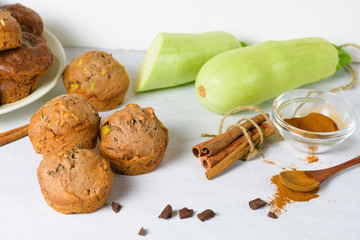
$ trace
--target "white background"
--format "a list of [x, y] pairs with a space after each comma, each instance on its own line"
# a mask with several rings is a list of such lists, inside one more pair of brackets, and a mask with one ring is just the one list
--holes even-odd
[[[286, 211], [276, 221], [267, 217], [268, 207], [254, 211], [248, 207], [248, 201], [258, 197], [268, 201], [276, 189], [270, 183], [271, 177], [281, 171], [281, 167], [296, 166], [300, 169], [318, 169], [332, 166], [359, 155], [360, 129], [341, 145], [330, 152], [319, 155], [319, 162], [309, 165], [301, 161], [307, 155], [293, 150], [274, 138], [267, 140], [263, 154], [280, 167], [264, 163], [260, 156], [246, 163], [240, 161], [216, 179], [208, 182], [198, 159], [193, 158], [190, 147], [204, 140], [199, 137], [202, 132], [216, 132], [221, 116], [208, 111], [197, 100], [193, 83], [187, 84], [179, 87], [135, 94], [133, 90], [134, 80], [145, 52], [110, 50], [115, 49], [146, 49], [153, 37], [160, 31], [179, 32], [192, 32], [214, 30], [225, 30], [248, 42], [309, 36], [322, 36], [335, 43], [360, 42], [359, 19], [359, 1], [221, 1], [100, 1], [45, 1], [36, 0], [22, 2], [38, 11], [42, 16], [46, 25], [65, 45], [86, 46], [86, 48], [66, 47], [67, 62], [93, 45], [96, 49], [103, 47], [125, 66], [131, 81], [130, 87], [123, 104], [117, 109], [101, 113], [102, 120], [128, 103], [136, 103], [143, 107], [152, 106], [159, 118], [169, 130], [170, 142], [162, 164], [152, 173], [139, 176], [126, 176], [116, 175], [113, 189], [105, 206], [90, 214], [61, 215], [48, 207], [42, 197], [35, 171], [42, 156], [35, 154], [27, 137], [0, 148], [0, 239], [247, 239], [360, 239], [360, 212], [359, 208], [360, 188], [360, 167], [355, 167], [335, 176], [321, 186], [319, 198], [306, 203], [296, 203], [289, 206]], [[61, 82], [43, 98], [21, 109], [0, 116], [0, 133], [28, 123], [33, 113], [51, 98], [66, 93]], [[214, 209], [216, 217], [202, 224], [196, 217], [180, 220], [177, 214], [171, 219], [165, 220], [156, 218], [167, 204], [171, 204], [176, 211], [183, 207], [193, 208], [196, 214], [207, 208]], [[307, 86], [327, 90], [349, 81], [349, 74], [341, 69], [329, 79]], [[338, 93], [359, 107], [360, 96], [358, 87], [352, 90]], [[114, 200], [123, 205], [122, 210], [116, 215], [109, 205]], [[267, 113], [271, 111], [272, 99], [260, 105]], [[136, 234], [142, 226], [148, 231], [147, 236], [141, 237]], [[231, 116], [229, 124], [250, 112]], [[360, 72], [358, 63], [354, 68]]]
[[[23, 0], [22, 3], [36, 10], [42, 17], [47, 28], [57, 36], [65, 46], [88, 46], [112, 49], [127, 49], [146, 50], [154, 37], [160, 32], [182, 32], [186, 33], [219, 30], [227, 31], [233, 34], [240, 40], [251, 43], [269, 40], [281, 40], [302, 37], [323, 37], [336, 44], [341, 44], [347, 42], [360, 42], [360, 36], [359, 26], [360, 20], [359, 12], [360, 6], [360, 1], [354, 0], [270, 0], [223, 0], [219, 1], [211, 0], [117, 0]], [[4, 0], [3, 3], [13, 3], [13, 1]]]

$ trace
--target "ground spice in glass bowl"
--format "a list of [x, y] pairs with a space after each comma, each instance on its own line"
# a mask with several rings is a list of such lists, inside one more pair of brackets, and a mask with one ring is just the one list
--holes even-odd
[[274, 100], [272, 114], [272, 119], [275, 125], [286, 142], [296, 149], [308, 153], [315, 154], [325, 152], [331, 149], [342, 142], [354, 132], [356, 123], [356, 110], [354, 106], [345, 99], [333, 93], [311, 89], [298, 89], [284, 93]]
[[310, 113], [304, 117], [296, 117], [292, 118], [284, 119], [285, 122], [291, 125], [296, 128], [307, 131], [312, 132], [329, 132], [338, 131], [339, 129], [335, 121], [328, 117], [320, 113], [313, 112], [311, 113]]

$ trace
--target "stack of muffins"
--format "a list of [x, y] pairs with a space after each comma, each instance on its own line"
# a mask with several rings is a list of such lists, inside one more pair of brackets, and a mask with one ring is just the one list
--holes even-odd
[[37, 80], [41, 78], [47, 71], [51, 65], [53, 60], [53, 55], [50, 49], [46, 44], [46, 40], [42, 38], [43, 27], [43, 23], [40, 16], [32, 10], [20, 4], [12, 4], [0, 6], [0, 105], [5, 104], [12, 103], [26, 97], [34, 91]]
[[[73, 213], [86, 213], [93, 212], [104, 204], [109, 195], [113, 185], [114, 177], [112, 170], [117, 173], [128, 175], [137, 175], [151, 172], [160, 164], [164, 156], [168, 142], [168, 130], [157, 118], [152, 107], [142, 108], [135, 104], [131, 104], [109, 116], [102, 124], [99, 135], [100, 117], [95, 107], [84, 97], [78, 94], [65, 94], [54, 98], [48, 102], [32, 116], [29, 126], [28, 135], [36, 153], [44, 154], [37, 171], [38, 179], [44, 198], [48, 205], [58, 212], [66, 214]], [[98, 136], [100, 140], [99, 153], [91, 149], [96, 148]]]

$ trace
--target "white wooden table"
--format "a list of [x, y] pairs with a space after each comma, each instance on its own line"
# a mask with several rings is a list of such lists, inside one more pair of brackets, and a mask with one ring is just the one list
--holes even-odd
[[[354, 134], [341, 145], [330, 152], [319, 155], [319, 161], [309, 165], [300, 160], [307, 154], [297, 152], [275, 138], [269, 139], [262, 153], [271, 161], [275, 162], [276, 166], [265, 163], [260, 156], [247, 163], [239, 161], [223, 174], [212, 181], [207, 180], [199, 161], [191, 154], [191, 147], [204, 140], [199, 137], [202, 132], [215, 133], [222, 116], [210, 112], [198, 102], [193, 84], [138, 94], [133, 93], [134, 79], [145, 52], [109, 51], [126, 69], [132, 82], [124, 102], [118, 109], [129, 103], [136, 103], [143, 107], [152, 106], [158, 117], [169, 130], [170, 142], [162, 163], [155, 171], [149, 174], [137, 176], [128, 176], [116, 175], [114, 186], [105, 206], [90, 214], [61, 215], [48, 207], [42, 196], [35, 171], [43, 156], [35, 154], [27, 137], [0, 148], [0, 239], [174, 239], [360, 239], [360, 212], [359, 208], [360, 190], [360, 167], [351, 168], [324, 183], [319, 191], [320, 197], [309, 202], [292, 204], [287, 207], [287, 211], [276, 220], [267, 217], [268, 207], [253, 211], [248, 206], [249, 201], [258, 197], [268, 201], [276, 189], [270, 182], [270, 178], [281, 171], [281, 167], [287, 167], [294, 163], [299, 169], [317, 169], [331, 166], [343, 162], [360, 154], [360, 125]], [[8, 130], [28, 123], [33, 113], [50, 99], [65, 92], [61, 80], [56, 87], [39, 100], [21, 109], [0, 116], [0, 132]], [[167, 204], [171, 204], [175, 211], [185, 207], [195, 209], [194, 217], [180, 221], [178, 214], [169, 220], [157, 219], [160, 213]], [[350, 75], [344, 70], [340, 70], [332, 78], [305, 87], [319, 88], [326, 90], [349, 81]], [[360, 86], [353, 90], [338, 93], [346, 98], [359, 108], [360, 96]], [[206, 222], [200, 222], [195, 215], [208, 207], [217, 213], [214, 218]], [[81, 53], [90, 49], [78, 48], [66, 48], [67, 62]], [[113, 200], [124, 206], [118, 214], [113, 213], [110, 205]], [[230, 117], [228, 124], [245, 115], [249, 117], [250, 113], [242, 113]], [[272, 100], [260, 105], [267, 112], [271, 111]], [[143, 237], [136, 235], [142, 226], [147, 230], [147, 235]], [[100, 113], [103, 120], [116, 110]], [[360, 73], [360, 65], [354, 65], [355, 69]]]

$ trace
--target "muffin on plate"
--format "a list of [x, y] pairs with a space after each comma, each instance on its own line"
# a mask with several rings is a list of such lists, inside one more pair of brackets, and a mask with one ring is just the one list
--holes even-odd
[[100, 156], [97, 152], [87, 149], [77, 149], [79, 150], [69, 151], [64, 150], [60, 152], [45, 154], [37, 170], [38, 179], [43, 196], [48, 205], [56, 211], [64, 214], [75, 213], [87, 213], [92, 212], [99, 208], [104, 204], [110, 193], [113, 183], [114, 176], [107, 161]]
[[95, 107], [99, 111], [104, 111], [116, 108], [120, 104], [123, 102], [129, 85], [129, 78], [123, 66], [110, 55], [102, 51], [88, 51], [74, 58], [71, 62], [65, 69], [63, 76], [63, 82], [67, 92], [72, 93], [80, 94], [86, 97]]
[[135, 104], [129, 104], [123, 109], [116, 112], [103, 121], [100, 131], [100, 144], [99, 146], [100, 154], [108, 160], [114, 172], [129, 175], [137, 175], [151, 172], [160, 164], [163, 158], [169, 141], [167, 128], [159, 121], [155, 114], [153, 109], [149, 107], [143, 108]]
[[53, 60], [53, 55], [45, 40], [39, 37], [23, 31], [22, 36], [22, 45], [17, 48], [0, 52], [0, 104], [12, 103], [26, 97], [34, 91], [37, 80], [41, 78], [47, 71], [51, 65]]
[[43, 154], [49, 152], [53, 152], [60, 151], [64, 149], [84, 148], [91, 149], [96, 146], [100, 121], [99, 115], [95, 108], [81, 95], [65, 94], [54, 98], [46, 103], [45, 105], [35, 112], [30, 121], [28, 135], [36, 153]]
[[2, 51], [14, 48], [20, 47], [22, 43], [22, 38], [21, 29], [19, 24], [16, 19], [12, 17], [10, 13], [5, 11], [0, 10], [0, 51]]
[[14, 4], [9, 4], [1, 6], [0, 5], [0, 9], [6, 10], [6, 11], [10, 12], [13, 17], [18, 21], [22, 30], [22, 31], [34, 34], [34, 35], [41, 36], [44, 28], [43, 22], [41, 18], [38, 13], [37, 13], [33, 10], [18, 3]]

